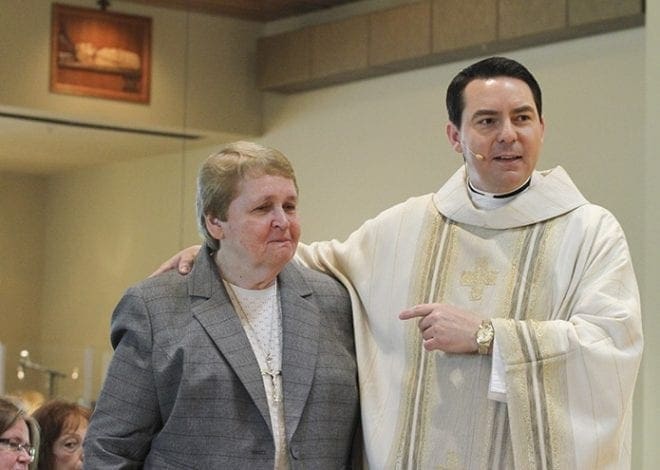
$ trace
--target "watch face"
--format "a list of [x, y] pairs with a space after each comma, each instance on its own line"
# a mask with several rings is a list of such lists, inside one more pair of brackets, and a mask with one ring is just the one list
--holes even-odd
[[481, 343], [488, 341], [488, 330], [484, 329], [480, 329], [477, 336], [477, 340], [480, 344]]
[[492, 339], [494, 335], [494, 331], [491, 324], [481, 326], [479, 329], [476, 336], [477, 342], [480, 344], [485, 344], [489, 343]]
[[482, 355], [488, 354], [491, 344], [494, 338], [494, 330], [492, 325], [493, 324], [487, 321], [484, 321], [478, 330], [476, 336], [476, 340], [478, 348], [477, 352]]

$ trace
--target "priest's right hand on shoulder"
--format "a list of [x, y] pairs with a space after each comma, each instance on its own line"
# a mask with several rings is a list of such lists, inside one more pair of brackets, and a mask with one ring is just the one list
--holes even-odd
[[196, 257], [202, 245], [193, 245], [182, 250], [160, 265], [157, 270], [152, 273], [149, 278], [173, 269], [177, 269], [180, 274], [188, 274], [192, 268]]

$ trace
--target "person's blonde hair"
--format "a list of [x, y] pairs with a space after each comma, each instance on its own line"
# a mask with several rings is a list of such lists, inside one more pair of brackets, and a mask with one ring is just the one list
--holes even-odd
[[215, 250], [219, 250], [219, 241], [210, 234], [207, 228], [205, 219], [207, 215], [225, 221], [230, 203], [238, 196], [238, 186], [241, 181], [247, 178], [256, 178], [264, 175], [279, 176], [292, 180], [297, 192], [298, 187], [293, 168], [288, 159], [280, 151], [251, 142], [240, 141], [229, 144], [218, 152], [208, 157], [202, 165], [198, 173], [197, 184], [196, 205], [198, 230], [208, 246]]
[[19, 420], [23, 420], [27, 425], [30, 437], [30, 444], [36, 451], [34, 460], [27, 466], [31, 470], [36, 470], [38, 465], [38, 461], [40, 440], [39, 427], [35, 419], [30, 416], [26, 410], [24, 404], [18, 399], [6, 396], [0, 398], [0, 435], [9, 429]]

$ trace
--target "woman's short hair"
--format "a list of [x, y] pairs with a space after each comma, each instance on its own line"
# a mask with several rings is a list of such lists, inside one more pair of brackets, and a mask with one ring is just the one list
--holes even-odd
[[26, 424], [28, 428], [30, 439], [30, 445], [37, 450], [34, 461], [28, 466], [32, 470], [36, 469], [38, 464], [38, 456], [40, 444], [40, 438], [39, 427], [35, 419], [29, 415], [20, 400], [9, 397], [0, 397], [0, 435], [4, 433], [18, 421], [23, 420]]
[[53, 449], [55, 441], [64, 433], [71, 430], [75, 431], [82, 422], [88, 423], [91, 415], [91, 410], [78, 404], [58, 399], [49, 401], [40, 406], [32, 415], [38, 423], [41, 431], [41, 444], [39, 452], [40, 469], [46, 470], [50, 470], [54, 468], [54, 458]]
[[225, 221], [230, 203], [238, 196], [238, 185], [242, 180], [266, 175], [279, 176], [292, 180], [297, 192], [298, 188], [293, 168], [288, 159], [280, 151], [251, 142], [240, 141], [229, 144], [218, 152], [209, 156], [200, 168], [197, 180], [197, 189], [196, 202], [198, 229], [208, 246], [215, 250], [219, 250], [219, 241], [212, 236], [206, 228], [205, 217], [208, 215]]

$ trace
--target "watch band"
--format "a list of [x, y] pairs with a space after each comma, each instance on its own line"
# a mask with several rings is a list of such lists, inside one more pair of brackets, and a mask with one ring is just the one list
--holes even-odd
[[494, 339], [494, 329], [491, 320], [483, 320], [480, 325], [476, 333], [477, 350], [478, 354], [483, 355], [487, 355]]

